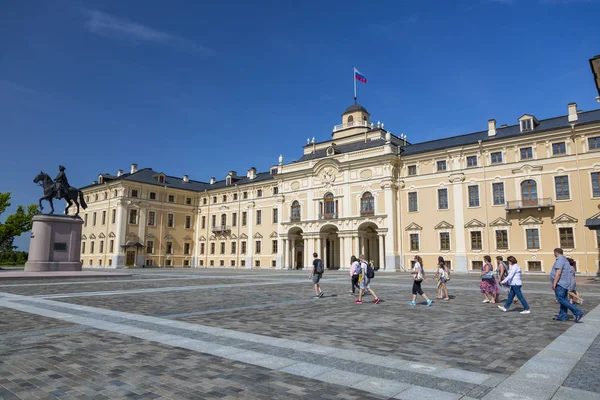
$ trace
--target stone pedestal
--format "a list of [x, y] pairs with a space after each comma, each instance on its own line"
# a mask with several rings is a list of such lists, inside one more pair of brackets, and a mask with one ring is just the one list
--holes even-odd
[[33, 219], [28, 260], [25, 266], [25, 272], [64, 271], [82, 271], [82, 265], [80, 260], [81, 240], [83, 221], [79, 217], [52, 215], [36, 215]]

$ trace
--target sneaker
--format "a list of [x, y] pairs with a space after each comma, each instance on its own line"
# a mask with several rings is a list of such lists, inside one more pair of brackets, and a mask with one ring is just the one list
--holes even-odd
[[433, 302], [432, 300], [428, 300], [426, 304], [426, 306], [430, 306]]
[[319, 296], [317, 297], [322, 298], [324, 296], [324, 292], [320, 292]]
[[507, 309], [506, 308], [502, 306], [498, 306], [499, 309], [504, 312], [507, 312]]
[[408, 305], [415, 306], [416, 304], [416, 302], [412, 301], [408, 303], [410, 304]]
[[523, 310], [525, 311], [521, 311], [520, 314], [529, 314], [532, 312], [529, 310]]
[[374, 304], [378, 304], [380, 301], [379, 297], [378, 299], [377, 297], [374, 301]]
[[485, 299], [484, 301], [483, 299], [483, 303], [490, 303], [490, 300]]
[[362, 304], [363, 303], [361, 299], [357, 299], [356, 301], [355, 299], [355, 304]]
[[583, 316], [583, 314], [579, 314], [581, 315], [576, 316], [574, 320], [575, 323], [580, 323], [581, 320]]
[[448, 301], [451, 299], [449, 298], [445, 298], [442, 300]]

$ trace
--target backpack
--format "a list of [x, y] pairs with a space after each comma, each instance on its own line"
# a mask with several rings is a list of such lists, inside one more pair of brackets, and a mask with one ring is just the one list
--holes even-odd
[[321, 259], [317, 259], [317, 263], [315, 268], [315, 272], [321, 274], [324, 272], [324, 267], [323, 263]]
[[361, 275], [363, 271], [362, 270], [362, 269], [360, 262], [356, 270], [355, 275]]
[[503, 263], [504, 267], [504, 271], [501, 277], [500, 276], [500, 280], [504, 280], [508, 275], [509, 271], [509, 267], [504, 264]]
[[366, 264], [366, 277], [369, 279], [373, 279], [375, 275], [375, 272], [373, 268], [370, 264]]

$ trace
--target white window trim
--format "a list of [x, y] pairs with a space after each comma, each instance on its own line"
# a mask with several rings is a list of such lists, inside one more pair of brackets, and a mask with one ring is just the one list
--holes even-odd
[[[156, 192], [148, 192], [148, 199], [152, 201], [158, 201], [158, 193]], [[151, 196], [153, 193], [155, 197], [153, 200], [151, 197]]]
[[[570, 155], [569, 151], [569, 147], [568, 142], [567, 140], [563, 141], [550, 142], [549, 151], [550, 149], [549, 153], [550, 157], [558, 157]], [[562, 143], [565, 145], [565, 153], [561, 154], [554, 154], [553, 152], [553, 148], [554, 144], [559, 144]]]
[[590, 192], [590, 199], [600, 199], [600, 196], [596, 197], [594, 197], [592, 179], [592, 175], [593, 173], [597, 173], [600, 174], [600, 168], [597, 167], [597, 166], [593, 166], [595, 167], [588, 173], [589, 175], [588, 183]]
[[[412, 190], [408, 192], [407, 193], [407, 213], [418, 213], [419, 211], [419, 195], [417, 190]], [[415, 211], [411, 211], [410, 208], [410, 194], [412, 193], [416, 193], [417, 199], [417, 207]]]
[[[436, 190], [436, 207], [438, 211], [449, 211], [451, 206], [450, 205], [450, 192], [448, 187], [444, 186], [442, 187], [438, 187]], [[441, 190], [446, 190], [446, 192], [447, 208], [439, 208], [439, 191]]]
[[[173, 204], [177, 203], [177, 195], [173, 194], [167, 194], [167, 199], [166, 199], [167, 201], [165, 202]], [[173, 196], [173, 202], [170, 202], [169, 199], [170, 196]]]
[[[167, 216], [167, 227], [170, 228], [175, 228], [176, 223], [175, 220], [175, 213], [168, 213]], [[173, 217], [173, 224], [171, 225], [169, 225], [169, 215], [172, 215]]]
[[[506, 185], [504, 181], [493, 181], [491, 182], [490, 183], [491, 203], [492, 208], [493, 207], [506, 207], [507, 200], [506, 199]], [[497, 184], [500, 183], [503, 185], [504, 203], [500, 204], [495, 204], [494, 201], [494, 184]]]
[[[552, 175], [552, 179], [554, 195], [554, 199], [553, 197], [554, 202], [568, 202], [572, 201], [571, 179], [571, 177], [570, 173], [557, 173], [556, 175]], [[568, 180], [568, 184], [569, 198], [567, 199], [563, 199], [559, 200], [557, 195], [555, 178], [557, 177], [561, 177], [563, 176], [567, 176]], [[591, 184], [591, 179], [590, 182]]]
[[[509, 252], [511, 247], [510, 244], [510, 236], [511, 236], [509, 227], [507, 226], [499, 226], [493, 228], [493, 238], [495, 251], [499, 252], [500, 253], [504, 253]], [[497, 247], [496, 232], [499, 231], [506, 231], [507, 235], [507, 241], [508, 247], [504, 249], [500, 249]]]
[[[485, 251], [486, 247], [484, 232], [484, 228], [480, 227], [475, 227], [471, 228], [467, 228], [468, 236], [469, 250], [474, 253], [481, 253], [481, 252]], [[474, 249], [472, 246], [472, 242], [471, 233], [473, 232], [480, 232], [481, 234], [481, 249]]]
[[[533, 144], [532, 145], [528, 145], [521, 147], [519, 147], [518, 151], [519, 159], [520, 163], [522, 161], [528, 161], [537, 159], [536, 154], [535, 148]], [[524, 149], [529, 149], [527, 148], [531, 148], [531, 158], [522, 158], [522, 153], [520, 152]]]
[[[480, 161], [481, 163], [480, 156], [477, 154], [473, 155], [466, 155], [464, 159], [464, 167], [465, 169], [476, 168], [480, 166]], [[475, 157], [476, 159], [476, 165], [474, 166], [469, 166], [468, 163], [468, 159], [472, 157]]]
[[[410, 253], [419, 253], [421, 250], [421, 244], [420, 235], [420, 231], [416, 230], [409, 230], [407, 236], [408, 244], [407, 248]], [[417, 234], [418, 242], [418, 249], [416, 250], [412, 250], [411, 247], [411, 242], [410, 238], [411, 234]]]
[[[542, 247], [543, 247], [542, 242], [543, 244], [542, 237], [542, 232], [541, 225], [539, 224], [534, 224], [530, 225], [522, 225], [523, 232], [524, 236], [524, 247], [525, 251], [533, 253], [537, 253], [537, 252], [541, 251]], [[535, 249], [532, 249], [528, 248], [527, 243], [527, 229], [536, 229], [538, 230], [538, 234], [539, 248]]]
[[[573, 237], [573, 241], [574, 247], [570, 248], [566, 247], [563, 247], [564, 250], [568, 250], [571, 251], [576, 250], [578, 241], [576, 236], [577, 228], [576, 224], [572, 223], [557, 223], [559, 224], [555, 224], [555, 227], [557, 238], [556, 244], [557, 242], [561, 247], [562, 245], [560, 239], [560, 228], [570, 228], [572, 229]], [[595, 236], [594, 239], [596, 239]]]
[[[541, 184], [542, 178], [541, 175], [531, 176], [523, 177], [520, 179], [516, 179], [514, 180], [516, 187], [515, 186], [516, 192], [516, 199], [523, 202], [521, 186], [522, 182], [528, 180], [532, 180], [536, 182], [537, 194], [537, 198], [540, 199], [544, 198], [542, 185]], [[590, 182], [591, 185], [591, 179]]]
[[[541, 273], [545, 272], [544, 263], [545, 262], [541, 259], [540, 259], [534, 258], [536, 259], [531, 259], [525, 260], [525, 264], [526, 272], [532, 272]], [[529, 262], [540, 262], [540, 271], [531, 271], [529, 268]]]
[[[435, 171], [438, 172], [446, 172], [450, 170], [449, 167], [450, 164], [448, 160], [446, 159], [438, 159], [440, 160], [435, 160]], [[441, 162], [444, 161], [446, 166], [446, 169], [442, 170], [441, 171], [438, 167], [438, 162]]]
[[[134, 208], [130, 208], [129, 210], [128, 208], [127, 217], [128, 225], [137, 225], [139, 224], [140, 214], [138, 209]], [[131, 222], [131, 212], [134, 211], [136, 212], [136, 219], [134, 223]]]
[[[491, 166], [502, 165], [506, 163], [506, 158], [505, 156], [506, 152], [502, 150], [499, 150], [495, 151], [489, 151], [489, 166]], [[492, 162], [492, 154], [494, 154], [495, 153], [500, 153], [502, 158], [501, 162]]]
[[[472, 209], [482, 208], [481, 193], [481, 188], [479, 183], [468, 183], [466, 186], [466, 198], [467, 208]], [[475, 206], [471, 206], [470, 204], [469, 191], [469, 187], [471, 187], [472, 186], [477, 186], [478, 190], [478, 201], [479, 205]]]
[[[184, 222], [184, 229], [186, 229], [190, 230], [194, 229], [194, 225], [193, 216], [189, 215], [185, 215]], [[189, 227], [186, 227], [185, 225], [187, 221], [187, 218], [190, 218], [190, 223]]]
[[[438, 244], [438, 250], [444, 254], [450, 253], [452, 250], [452, 231], [449, 229], [440, 229], [438, 231], [437, 229]], [[449, 235], [449, 240], [450, 248], [448, 249], [442, 249], [441, 246], [441, 233], [448, 233]]]

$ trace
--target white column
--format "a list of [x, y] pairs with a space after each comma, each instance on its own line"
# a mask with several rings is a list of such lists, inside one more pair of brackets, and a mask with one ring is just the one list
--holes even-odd
[[288, 239], [284, 238], [282, 240], [283, 260], [283, 265], [279, 267], [284, 268], [288, 268], [289, 266], [289, 254], [288, 243]]
[[385, 251], [384, 246], [385, 236], [387, 235], [381, 234], [378, 235], [379, 251], [379, 258], [378, 263], [379, 261], [379, 267], [381, 270], [385, 270], [386, 266], [385, 261], [386, 259], [384, 251]]
[[248, 240], [246, 260], [246, 268], [253, 268], [253, 255], [255, 243], [253, 236], [253, 232], [254, 208], [252, 204], [250, 204], [247, 209], [247, 213], [248, 235]]
[[453, 204], [452, 206], [454, 214], [454, 227], [455, 225], [454, 233], [456, 254], [455, 257], [455, 270], [461, 272], [468, 272], [466, 249], [466, 245], [464, 225], [465, 225], [463, 190], [462, 179], [453, 179], [451, 177], [452, 187]]
[[278, 221], [277, 228], [278, 238], [277, 236], [278, 246], [278, 250], [276, 258], [276, 267], [280, 269], [286, 267], [282, 264], [285, 264], [283, 260], [283, 255], [284, 251], [283, 240], [278, 236], [283, 232], [281, 224], [283, 217], [283, 203], [280, 202], [277, 209]]
[[347, 236], [343, 238], [344, 242], [344, 247], [345, 255], [346, 259], [344, 261], [344, 265], [349, 264], [350, 257], [353, 255], [352, 242], [352, 238], [351, 236]]
[[[147, 213], [147, 209], [141, 207], [138, 208], [139, 218], [139, 237], [140, 241], [145, 247], [145, 235], [146, 227]], [[137, 266], [141, 266], [145, 263], [144, 248], [140, 250], [139, 248], [136, 254], [136, 258], [135, 265]]]
[[303, 268], [307, 268], [309, 266], [311, 257], [312, 257], [312, 252], [311, 254], [309, 243], [312, 239], [303, 236], [304, 248], [304, 257]]
[[322, 242], [321, 236], [319, 234], [316, 239], [317, 245], [316, 243], [316, 248], [315, 252], [317, 252], [319, 258], [323, 259]]
[[[125, 244], [125, 236], [127, 221], [125, 213], [125, 208], [122, 204], [122, 200], [118, 200], [116, 204], [116, 213], [115, 252], [113, 256], [112, 265], [116, 268], [125, 266], [125, 252], [121, 245]], [[110, 215], [109, 218], [113, 218]]]
[[331, 260], [330, 265], [331, 267], [335, 266], [339, 266], [339, 262], [338, 257], [339, 259], [339, 246], [337, 245], [338, 241], [339, 240], [333, 239], [332, 238], [330, 242], [331, 244]]
[[296, 259], [297, 259], [296, 248], [296, 240], [297, 239], [293, 238], [291, 240], [291, 254], [292, 266], [295, 270], [297, 264]]
[[397, 244], [394, 239], [397, 231], [397, 220], [398, 210], [395, 193], [396, 191], [396, 185], [391, 182], [388, 182], [383, 185], [386, 209], [385, 211], [387, 215], [384, 222], [384, 226], [387, 230], [387, 234], [385, 236], [385, 259], [386, 271], [397, 271], [400, 267], [400, 257], [397, 250]]

